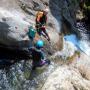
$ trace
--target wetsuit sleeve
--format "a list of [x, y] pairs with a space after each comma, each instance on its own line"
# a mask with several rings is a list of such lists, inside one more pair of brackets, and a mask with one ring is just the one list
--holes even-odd
[[41, 56], [43, 60], [45, 57], [44, 52], [41, 51]]
[[47, 15], [45, 18], [45, 23], [44, 23], [46, 26], [47, 22]]
[[35, 47], [29, 47], [28, 49], [30, 54], [32, 54], [32, 52], [34, 48]]

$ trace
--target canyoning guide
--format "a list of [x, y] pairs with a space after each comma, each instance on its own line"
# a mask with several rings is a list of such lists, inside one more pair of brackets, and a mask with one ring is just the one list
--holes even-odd
[[50, 40], [50, 38], [46, 30], [46, 25], [47, 19], [48, 9], [43, 9], [45, 10], [38, 11], [38, 13], [36, 15], [36, 28], [37, 32], [40, 36], [43, 35], [49, 42]]

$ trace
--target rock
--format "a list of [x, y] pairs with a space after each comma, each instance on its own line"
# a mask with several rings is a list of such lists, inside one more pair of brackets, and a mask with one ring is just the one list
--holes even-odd
[[65, 67], [60, 67], [49, 76], [47, 81], [42, 89], [43, 90], [77, 90], [75, 89], [84, 90], [89, 90], [90, 86], [90, 81], [83, 79], [78, 70], [71, 68], [70, 68], [66, 66], [67, 67], [63, 66]]
[[78, 6], [78, 2], [74, 0], [51, 0], [49, 1], [49, 5], [52, 15], [54, 16], [58, 22], [58, 28], [59, 26], [58, 30], [59, 29], [58, 31], [60, 31], [60, 27], [63, 27], [61, 25], [64, 23], [66, 23], [66, 25], [69, 24], [69, 26], [68, 26], [71, 30], [72, 32], [72, 30], [77, 33], [78, 32], [76, 28], [76, 22], [75, 13]]
[[84, 54], [82, 53], [80, 56], [80, 58], [75, 58], [75, 59], [69, 66], [65, 65], [59, 67], [49, 76], [42, 89], [43, 90], [89, 90], [90, 88], [90, 76], [89, 78], [90, 74], [90, 64], [89, 57], [88, 57]]
[[[53, 53], [57, 51], [55, 50], [59, 50], [63, 49], [62, 50], [58, 59], [59, 62], [59, 59], [67, 60], [68, 56], [72, 56], [75, 53], [76, 47], [69, 43], [65, 41], [63, 46], [63, 35], [60, 34], [62, 29], [62, 24], [65, 23], [72, 31], [77, 32], [76, 25], [75, 13], [77, 8], [78, 4], [77, 0], [0, 0], [0, 43], [1, 43], [10, 47], [17, 48], [27, 47], [29, 45], [29, 41], [28, 37], [25, 37], [29, 25], [34, 26], [35, 26], [35, 17], [37, 10], [42, 9], [46, 7], [49, 8], [48, 19], [48, 21], [47, 26], [48, 24], [47, 30], [49, 34], [51, 39], [51, 43], [48, 43], [48, 42], [45, 38], [37, 36], [35, 37], [35, 41], [39, 40], [37, 39], [39, 38], [43, 39], [45, 42], [45, 50], [47, 55], [48, 55]], [[74, 58], [76, 59], [69, 64], [70, 65], [64, 65], [65, 61], [63, 62], [61, 67], [61, 62], [59, 66], [58, 66], [52, 62], [50, 66], [47, 66], [45, 72], [41, 70], [38, 72], [38, 71], [33, 74], [37, 77], [32, 77], [34, 78], [32, 81], [30, 80], [32, 72], [31, 71], [32, 62], [30, 61], [28, 61], [22, 60], [21, 55], [19, 60], [19, 56], [17, 55], [18, 61], [20, 61], [10, 67], [9, 70], [0, 70], [0, 89], [5, 90], [16, 90], [14, 89], [19, 90], [36, 90], [38, 87], [38, 90], [41, 90], [42, 84], [45, 82], [44, 86], [43, 86], [42, 90], [89, 90], [90, 88], [90, 63], [89, 56], [87, 59], [86, 56], [82, 54], [80, 58]], [[14, 58], [12, 58], [8, 55], [11, 59], [13, 61]], [[35, 74], [37, 73], [41, 73], [39, 74]], [[5, 54], [4, 57], [6, 58]], [[49, 73], [50, 75], [48, 78]], [[2, 56], [2, 51], [1, 54]], [[48, 68], [48, 73], [47, 71]]]
[[[49, 31], [51, 38], [53, 37], [53, 31], [56, 31], [54, 32], [58, 34], [61, 33], [63, 25], [62, 27], [62, 23], [63, 24], [67, 23], [65, 24], [70, 28], [69, 30], [71, 29], [72, 32], [79, 33], [76, 27], [76, 19], [75, 15], [76, 17], [75, 13], [79, 4], [79, 3], [78, 1], [68, 0], [55, 0], [57, 1], [53, 0], [45, 0], [47, 1], [42, 0], [38, 0], [37, 2], [34, 0], [33, 1], [33, 3], [32, 1], [33, 0], [31, 0], [30, 3], [31, 4], [31, 1], [32, 3], [34, 5], [33, 8], [33, 10], [29, 12], [31, 13], [32, 12], [35, 10], [36, 12], [36, 10], [40, 10], [45, 8], [45, 7], [49, 8], [50, 13], [49, 11], [48, 16], [48, 27], [50, 31], [53, 30], [52, 33], [52, 35]], [[32, 8], [32, 6], [28, 5], [28, 0], [21, 0], [23, 3], [23, 1], [26, 2], [26, 8], [30, 8], [28, 9]], [[33, 13], [35, 16], [35, 12]], [[45, 4], [46, 2], [47, 4], [47, 5]], [[52, 40], [53, 42], [53, 39], [51, 39]], [[54, 44], [56, 44], [55, 42]], [[60, 47], [62, 47], [61, 45]], [[57, 41], [58, 43], [58, 40]], [[58, 45], [57, 46], [58, 48]]]
[[90, 61], [88, 56], [82, 53], [80, 56], [80, 60], [79, 58], [74, 64], [74, 66], [78, 69], [82, 76], [84, 78], [88, 80], [90, 80]]
[[[2, 36], [0, 35], [1, 36], [0, 41], [1, 43], [9, 46], [12, 45], [10, 46], [20, 47], [24, 47], [28, 46], [28, 38], [24, 38], [23, 36], [25, 36], [26, 32], [24, 30], [28, 28], [28, 25], [33, 25], [35, 24], [34, 20], [35, 20], [36, 11], [41, 9], [45, 9], [46, 7], [49, 8], [48, 19], [48, 31], [50, 30], [52, 33], [49, 32], [50, 34], [51, 40], [56, 42], [52, 43], [56, 45], [58, 41], [60, 38], [58, 34], [61, 32], [62, 26], [62, 20], [65, 19], [70, 24], [71, 28], [74, 28], [72, 29], [76, 30], [75, 26], [76, 21], [75, 20], [75, 12], [77, 5], [78, 7], [78, 2], [76, 1], [64, 0], [66, 1], [60, 0], [61, 1], [55, 0], [57, 1], [51, 0], [45, 0], [47, 1], [41, 0], [36, 1], [34, 0], [19, 0], [21, 1], [17, 0], [13, 0], [15, 1], [10, 0], [6, 1], [7, 0], [3, 0], [1, 1], [0, 2], [1, 7], [0, 12], [0, 22], [3, 22], [0, 24], [4, 23], [2, 24], [7, 24], [6, 28], [8, 28], [7, 32], [8, 30], [9, 31], [7, 36], [7, 33], [6, 34]], [[53, 35], [54, 31], [56, 34], [54, 35], [56, 35], [58, 39], [53, 40]], [[6, 3], [6, 5], [3, 4]], [[3, 33], [4, 32], [0, 33], [3, 34]], [[59, 45], [56, 46], [59, 47]], [[18, 21], [19, 18], [19, 23]], [[0, 26], [2, 26], [1, 24]], [[2, 31], [1, 29], [0, 31]], [[74, 31], [76, 32], [78, 31]], [[60, 47], [62, 47], [61, 45]], [[13, 4], [10, 4], [11, 3]], [[76, 7], [73, 7], [74, 6]], [[13, 13], [10, 13], [11, 12]], [[6, 30], [5, 31], [6, 33]]]
[[[36, 9], [39, 5], [40, 9], [42, 8], [45, 8], [45, 5], [44, 5], [46, 2], [45, 3], [39, 0], [37, 1], [39, 2], [33, 1], [31, 0], [29, 4], [29, 1], [27, 0], [20, 0], [20, 3], [19, 0], [15, 0], [15, 1], [10, 0], [6, 1], [6, 6], [4, 6], [5, 0], [1, 0], [3, 1], [0, 1], [0, 6], [1, 4], [0, 11], [0, 43], [10, 47], [18, 48], [22, 48], [30, 46], [29, 45], [29, 39], [30, 38], [26, 37], [26, 34], [28, 30], [28, 26], [31, 26], [29, 25], [33, 26], [35, 23], [35, 16], [36, 14], [35, 7]], [[55, 41], [52, 43], [56, 44], [58, 42], [59, 38], [59, 36], [57, 32], [55, 31], [57, 30], [52, 31], [53, 29], [53, 25], [52, 23], [52, 27], [48, 28], [47, 32], [48, 31], [49, 31], [51, 39], [51, 41]], [[29, 13], [25, 12], [27, 11], [23, 12], [21, 7], [23, 3], [23, 5], [24, 5], [26, 9], [24, 10], [28, 10]], [[48, 21], [53, 22], [51, 21], [52, 19], [54, 23], [54, 20], [50, 17]], [[56, 35], [57, 38], [55, 39], [53, 38], [53, 34], [54, 36]], [[12, 9], [10, 8], [13, 7]], [[51, 13], [50, 15], [52, 16]], [[55, 32], [56, 34], [54, 35]], [[13, 4], [10, 4], [11, 3]], [[38, 3], [38, 6], [37, 5]], [[31, 13], [33, 14], [30, 14]]]
[[22, 16], [18, 14], [17, 16], [14, 14], [18, 13], [19, 12], [11, 13], [10, 11], [3, 9], [5, 8], [0, 8], [0, 43], [8, 46], [20, 48], [25, 47], [28, 45], [28, 41], [26, 44], [25, 40], [26, 41], [30, 40], [28, 39], [24, 40], [24, 38], [27, 32], [25, 32], [25, 29], [29, 29], [28, 28], [29, 23], [25, 21], [24, 21]]

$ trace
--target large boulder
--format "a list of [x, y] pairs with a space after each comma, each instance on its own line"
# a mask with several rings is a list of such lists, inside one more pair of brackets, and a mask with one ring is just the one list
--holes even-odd
[[[69, 29], [72, 29], [70, 30], [77, 33], [78, 32], [76, 26], [76, 20], [75, 13], [77, 9], [78, 5], [78, 1], [76, 0], [49, 0], [49, 5], [52, 15], [55, 17], [59, 24], [58, 23], [58, 27], [62, 26], [60, 25], [66, 24], [67, 27], [69, 27]], [[59, 29], [61, 28], [58, 28], [58, 30]]]
[[[66, 31], [68, 26], [68, 29], [77, 34], [79, 33], [76, 27], [76, 17], [75, 13], [79, 4], [77, 0], [36, 0], [38, 1], [34, 0], [33, 1], [31, 0], [19, 0], [24, 4], [22, 5], [21, 6], [25, 12], [26, 12], [31, 15], [32, 15], [31, 19], [35, 14], [36, 16], [36, 11], [44, 9], [47, 7], [49, 9], [48, 18], [48, 25], [47, 23], [48, 27], [48, 32], [50, 29], [49, 35], [50, 33], [51, 38], [54, 36], [51, 34], [55, 34], [52, 32], [54, 32], [58, 33], [56, 34], [57, 38], [62, 34], [59, 33], [61, 33], [63, 29], [64, 32], [64, 28], [66, 24]], [[56, 37], [52, 39], [50, 40], [55, 41], [57, 41], [53, 44], [56, 44], [61, 41], [58, 41], [58, 39], [56, 39]]]
[[23, 20], [23, 19], [18, 13], [17, 17], [15, 14], [8, 11], [2, 8], [0, 8], [0, 43], [8, 46], [17, 47], [24, 47], [28, 45], [28, 42], [23, 42], [26, 41], [27, 40], [28, 41], [30, 40], [27, 38], [25, 41], [25, 36], [26, 34], [25, 30], [28, 29], [29, 23]]
[[[24, 40], [25, 37], [24, 37], [26, 33], [24, 30], [28, 28], [29, 22], [31, 26], [32, 25], [36, 24], [35, 23], [35, 19], [36, 11], [41, 9], [45, 9], [45, 7], [49, 8], [48, 19], [48, 29], [47, 27], [49, 34], [50, 32], [51, 40], [51, 41], [55, 41], [54, 44], [56, 45], [58, 42], [60, 38], [59, 36], [61, 32], [63, 25], [63, 23], [66, 23], [67, 26], [70, 26], [72, 31], [77, 32], [76, 25], [75, 27], [76, 23], [75, 16], [76, 7], [78, 6], [78, 2], [77, 1], [69, 0], [49, 0], [43, 1], [45, 0], [36, 0], [38, 1], [32, 0], [13, 0], [15, 1], [10, 0], [6, 1], [7, 0], [1, 0], [0, 3], [0, 8], [1, 6], [0, 13], [0, 19], [1, 25], [0, 23], [1, 30], [0, 31], [1, 33], [0, 38], [1, 36], [0, 41], [0, 43], [7, 45], [15, 46], [13, 45], [20, 47], [29, 45], [28, 44], [28, 42], [26, 43], [27, 42], [22, 43], [23, 41], [29, 41], [27, 40], [29, 39]], [[56, 35], [58, 37], [56, 38], [52, 38], [55, 31], [56, 34], [54, 36]], [[3, 35], [3, 31], [5, 32], [4, 34], [6, 35]], [[7, 26], [3, 28], [4, 25]], [[3, 30], [2, 31], [2, 28], [5, 29]], [[6, 2], [6, 6], [5, 4]], [[9, 29], [6, 29], [7, 28]], [[54, 33], [51, 33], [52, 32]]]
[[78, 59], [78, 56], [73, 63], [69, 65], [64, 65], [59, 67], [49, 76], [42, 89], [43, 90], [90, 90], [90, 62], [89, 57], [85, 56], [87, 55], [81, 54], [81, 55]]
[[[0, 2], [0, 6], [1, 4], [0, 9], [0, 43], [11, 47], [16, 47], [20, 48], [24, 47], [28, 47], [29, 43], [29, 38], [25, 36], [28, 30], [28, 26], [35, 26], [35, 20], [36, 10], [39, 10], [43, 8], [43, 9], [45, 8], [44, 1], [42, 1], [38, 0], [38, 2], [30, 0], [13, 0], [15, 1], [10, 0], [6, 1], [7, 0], [3, 0], [1, 1]], [[49, 19], [48, 22], [48, 26], [47, 30], [51, 38], [51, 42], [55, 44], [56, 46], [57, 44], [60, 39], [58, 32], [56, 30], [58, 29], [55, 29], [59, 27], [57, 26], [56, 28], [57, 22], [55, 25], [54, 21], [55, 23], [55, 18], [52, 16], [50, 12], [49, 13], [48, 15], [51, 16], [47, 19]], [[59, 47], [57, 49], [61, 48], [58, 46], [55, 47]], [[6, 4], [6, 5], [3, 4], [7, 3]], [[57, 38], [52, 38], [55, 37]]]

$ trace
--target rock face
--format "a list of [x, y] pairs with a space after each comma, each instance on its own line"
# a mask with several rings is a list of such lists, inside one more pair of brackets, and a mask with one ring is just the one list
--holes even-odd
[[[15, 1], [9, 0], [1, 0], [0, 3], [0, 43], [3, 44], [10, 46], [17, 47], [23, 47], [28, 46], [28, 38], [23, 37], [26, 35], [25, 29], [28, 29], [28, 25], [31, 26], [29, 25], [33, 25], [35, 24], [34, 20], [35, 20], [36, 11], [42, 9], [44, 9], [46, 7], [50, 9], [50, 11], [48, 15], [48, 32], [50, 29], [50, 32], [49, 33], [54, 31], [56, 34], [57, 32], [56, 36], [58, 39], [56, 39], [57, 41], [54, 43], [58, 43], [59, 38], [58, 37], [60, 36], [57, 34], [61, 32], [62, 25], [62, 21], [64, 20], [68, 21], [69, 25], [70, 23], [71, 29], [72, 27], [75, 31], [75, 22], [76, 24], [75, 17], [75, 12], [76, 8], [74, 8], [78, 5], [77, 2], [78, 1], [68, 0], [40, 0], [34, 1], [36, 0], [13, 0]], [[53, 35], [50, 34], [51, 38], [51, 41], [54, 41], [56, 40], [52, 38]], [[6, 6], [5, 4], [6, 2]], [[74, 5], [75, 7], [73, 7]]]
[[90, 69], [89, 65], [90, 65], [89, 57], [88, 57], [84, 55], [82, 53], [80, 58], [75, 58], [75, 62], [74, 60], [73, 64], [69, 65], [70, 66], [65, 65], [58, 67], [48, 78], [42, 89], [43, 90], [90, 90]]
[[25, 43], [24, 37], [26, 33], [25, 30], [26, 29], [28, 28], [29, 23], [24, 20], [25, 16], [21, 11], [18, 5], [16, 0], [12, 1], [12, 0], [5, 1], [7, 0], [1, 0], [0, 3], [0, 43], [11, 47], [18, 47], [16, 48], [24, 47], [28, 45], [28, 43]]
[[25, 33], [26, 35], [25, 28], [26, 30], [29, 24], [23, 20], [20, 16], [18, 17], [19, 16], [14, 16], [14, 14], [12, 14], [4, 9], [0, 9], [0, 43], [1, 43], [5, 45], [12, 46], [18, 46], [19, 48], [20, 44], [23, 44], [22, 47], [24, 44], [24, 39]]
[[[17, 48], [27, 47], [29, 44], [29, 39], [26, 35], [28, 27], [29, 26], [35, 25], [35, 17], [37, 10], [41, 9], [46, 7], [49, 8], [48, 19], [48, 25], [47, 30], [50, 36], [51, 40], [51, 44], [54, 44], [56, 47], [58, 51], [62, 43], [63, 39], [60, 34], [60, 33], [62, 29], [62, 24], [65, 23], [69, 27], [76, 32], [77, 32], [75, 23], [76, 25], [75, 14], [76, 8], [78, 5], [78, 0], [0, 0], [0, 43], [14, 48], [16, 47]], [[76, 57], [75, 60], [71, 60], [74, 61], [68, 65], [64, 65], [60, 66], [61, 64], [58, 66], [52, 59], [51, 65], [47, 66], [46, 69], [38, 70], [38, 69], [34, 72], [32, 72], [31, 67], [32, 66], [31, 61], [27, 61], [20, 58], [20, 60], [17, 58], [12, 58], [8, 55], [11, 59], [11, 61], [13, 61], [12, 59], [17, 59], [18, 62], [10, 67], [8, 70], [0, 70], [0, 90], [41, 90], [41, 88], [42, 86], [42, 90], [90, 90], [90, 62], [89, 57], [83, 54], [82, 53], [80, 57]], [[71, 48], [72, 44], [68, 45], [70, 44], [66, 43], [65, 46], [60, 54], [61, 55], [58, 60], [58, 61], [62, 59], [65, 60], [68, 58], [61, 58], [67, 56], [72, 56], [76, 49]], [[47, 54], [47, 49], [50, 50], [50, 44], [47, 44], [45, 48]], [[3, 59], [7, 61], [7, 59], [4, 54], [4, 58], [0, 58], [3, 60]], [[48, 43], [45, 39], [41, 37], [46, 42]], [[45, 83], [43, 87], [43, 85], [44, 81]], [[55, 48], [51, 48], [52, 50]], [[48, 77], [48, 74], [49, 75], [51, 76]], [[46, 81], [47, 76], [48, 78]], [[1, 54], [2, 56], [2, 51]], [[33, 80], [31, 79], [34, 78]], [[59, 43], [60, 41], [60, 45]], [[66, 50], [67, 48], [67, 52]], [[57, 66], [57, 70], [56, 68]]]
[[[52, 15], [56, 18], [59, 24], [63, 23], [62, 24], [64, 23], [65, 24], [74, 31], [77, 32], [76, 27], [76, 22], [75, 15], [76, 9], [78, 5], [78, 4], [77, 0], [49, 0], [49, 4]], [[62, 21], [61, 23], [59, 22]]]

